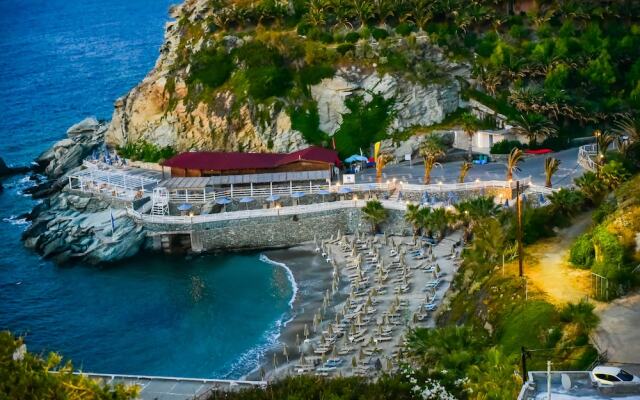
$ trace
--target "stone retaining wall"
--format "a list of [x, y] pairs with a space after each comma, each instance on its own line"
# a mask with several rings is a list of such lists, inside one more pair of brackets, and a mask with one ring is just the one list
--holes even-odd
[[[145, 223], [145, 227], [150, 235], [158, 237], [169, 236], [176, 234], [190, 234], [192, 250], [198, 252], [216, 250], [229, 250], [286, 247], [313, 240], [315, 235], [318, 240], [327, 239], [336, 234], [339, 229], [343, 233], [349, 233], [370, 231], [371, 225], [363, 218], [360, 209], [350, 208], [346, 209], [294, 215], [280, 216], [256, 217], [238, 220], [215, 221], [191, 225], [187, 224], [173, 224]], [[411, 235], [411, 228], [404, 220], [404, 212], [393, 210], [388, 210], [389, 214], [387, 221], [380, 226], [381, 230], [389, 234], [402, 235]]]

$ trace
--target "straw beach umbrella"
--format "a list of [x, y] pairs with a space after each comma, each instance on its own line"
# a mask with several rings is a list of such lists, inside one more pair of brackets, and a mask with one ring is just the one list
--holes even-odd
[[283, 355], [286, 359], [286, 362], [289, 363], [289, 357], [288, 350], [286, 344], [283, 344]]
[[309, 329], [307, 324], [305, 322], [304, 329], [304, 335], [306, 340], [308, 339], [309, 333]]

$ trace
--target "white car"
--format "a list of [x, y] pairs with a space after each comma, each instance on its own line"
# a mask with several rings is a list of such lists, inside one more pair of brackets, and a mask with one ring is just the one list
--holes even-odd
[[610, 366], [598, 366], [593, 369], [592, 374], [594, 380], [599, 384], [608, 386], [622, 384], [635, 384], [640, 385], [640, 377], [632, 375], [632, 374], [618, 367]]

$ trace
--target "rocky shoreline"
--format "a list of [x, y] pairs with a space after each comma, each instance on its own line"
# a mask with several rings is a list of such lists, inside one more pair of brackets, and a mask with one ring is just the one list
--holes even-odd
[[94, 196], [89, 197], [76, 195], [68, 189], [68, 175], [82, 168], [82, 161], [93, 152], [104, 147], [104, 135], [110, 125], [92, 118], [87, 118], [69, 128], [64, 139], [57, 142], [49, 149], [36, 158], [32, 166], [1, 169], [7, 174], [31, 173], [30, 178], [37, 184], [23, 192], [41, 201], [31, 212], [20, 216], [31, 223], [21, 236], [26, 247], [32, 249], [47, 259], [51, 259], [58, 264], [73, 262], [81, 262], [93, 265], [121, 260], [135, 255], [147, 245], [145, 229], [136, 224], [127, 214], [122, 205], [114, 204], [106, 199]]

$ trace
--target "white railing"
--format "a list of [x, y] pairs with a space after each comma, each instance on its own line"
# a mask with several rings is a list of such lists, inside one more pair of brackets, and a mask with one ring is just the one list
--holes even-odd
[[233, 188], [222, 190], [213, 191], [188, 189], [174, 189], [170, 191], [170, 201], [173, 203], [184, 203], [199, 204], [214, 201], [218, 198], [222, 197], [231, 198], [240, 198], [244, 197], [263, 198], [273, 195], [284, 196], [289, 196], [295, 192], [303, 192], [308, 195], [318, 194], [319, 190], [326, 190], [332, 193], [339, 193], [340, 189], [344, 187], [349, 188], [352, 192], [383, 191], [388, 191], [394, 188], [393, 183], [371, 183], [367, 184], [324, 185], [299, 185], [295, 186], [289, 185], [268, 186]]
[[593, 158], [595, 155], [597, 158], [597, 144], [590, 144], [579, 147], [578, 156], [578, 164], [586, 170], [593, 172], [596, 172], [598, 166], [597, 165]]
[[[256, 386], [260, 387], [268, 385], [266, 381], [227, 380], [221, 379], [195, 378], [189, 378], [165, 376], [130, 375], [122, 374], [86, 373], [88, 372], [74, 372], [73, 375], [80, 375], [92, 378], [99, 378], [112, 380], [129, 380], [136, 381], [143, 380], [177, 382], [189, 382], [209, 384], [214, 384], [246, 386]], [[49, 371], [52, 373], [57, 373], [57, 371]]]
[[494, 180], [469, 182], [465, 183], [441, 183], [425, 185], [402, 183], [398, 183], [398, 189], [405, 192], [427, 192], [431, 193], [465, 191], [478, 190], [486, 188], [508, 188], [515, 189], [517, 181], [519, 181], [522, 188], [525, 188], [531, 185], [531, 177], [522, 179], [509, 181]]
[[[266, 217], [295, 215], [313, 213], [351, 208], [361, 208], [366, 204], [367, 200], [346, 200], [340, 201], [276, 208], [249, 210], [190, 216], [166, 216], [142, 214], [131, 209], [127, 209], [129, 215], [140, 221], [147, 223], [180, 224], [195, 224], [207, 222], [235, 220]], [[402, 211], [406, 210], [406, 203], [398, 201], [394, 201], [382, 200], [381, 202], [386, 209]]]

